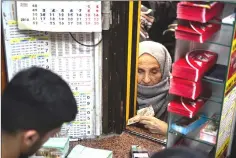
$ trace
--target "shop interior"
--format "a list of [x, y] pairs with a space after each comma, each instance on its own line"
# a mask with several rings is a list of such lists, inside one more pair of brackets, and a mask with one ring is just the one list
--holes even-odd
[[[76, 27], [71, 27], [71, 31], [66, 31], [62, 29], [54, 32], [45, 27], [37, 27], [31, 24], [27, 27], [28, 23], [17, 24], [19, 17], [27, 16], [20, 13], [20, 4], [14, 1], [2, 1], [2, 12], [3, 22], [2, 26], [1, 65], [1, 87], [2, 94], [10, 79], [19, 71], [33, 65], [40, 66], [37, 61], [30, 58], [27, 64], [22, 62], [23, 56], [30, 55], [18, 50], [17, 47], [27, 50], [31, 43], [27, 45], [20, 41], [25, 38], [38, 41], [37, 47], [48, 47], [42, 44], [49, 42], [50, 58], [46, 55], [42, 58], [49, 59], [51, 63], [44, 65], [58, 74], [69, 83], [74, 94], [79, 108], [81, 101], [79, 94], [83, 92], [87, 98], [86, 102], [91, 114], [85, 116], [86, 127], [78, 120], [63, 124], [62, 128], [58, 135], [49, 139], [32, 157], [43, 156], [50, 158], [58, 157], [63, 158], [90, 157], [95, 156], [99, 158], [139, 158], [143, 157], [148, 158], [156, 153], [172, 147], [185, 146], [204, 153], [211, 158], [233, 158], [236, 152], [232, 150], [236, 145], [236, 57], [236, 47], [235, 16], [236, 2], [168, 1], [138, 1], [120, 2], [116, 1], [88, 2], [83, 2], [83, 6], [92, 5], [99, 5], [101, 30], [95, 31], [88, 27], [81, 31], [76, 31]], [[82, 86], [86, 81], [76, 76], [82, 71], [92, 75], [89, 87]], [[72, 65], [75, 63], [74, 67], [81, 67], [82, 70], [67, 72], [67, 65]], [[91, 52], [91, 54], [86, 61], [80, 60]], [[92, 69], [87, 71], [89, 65]], [[82, 92], [77, 91], [82, 87]], [[88, 102], [92, 104], [90, 108]]]

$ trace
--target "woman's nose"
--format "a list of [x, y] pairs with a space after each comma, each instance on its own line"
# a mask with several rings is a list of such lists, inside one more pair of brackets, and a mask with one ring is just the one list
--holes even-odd
[[143, 81], [145, 83], [149, 83], [151, 81], [148, 74], [146, 74]]

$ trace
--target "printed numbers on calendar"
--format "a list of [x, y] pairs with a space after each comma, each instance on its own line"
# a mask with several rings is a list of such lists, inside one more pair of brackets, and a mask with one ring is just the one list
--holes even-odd
[[73, 25], [73, 9], [70, 9], [69, 13], [68, 14], [68, 25]]
[[46, 12], [45, 14], [46, 10], [47, 9], [41, 9], [42, 11], [40, 14], [40, 20], [42, 21], [46, 20]]
[[[32, 8], [33, 20], [33, 25], [38, 25], [38, 21], [36, 20], [38, 20], [37, 16], [38, 16], [37, 10], [38, 12], [37, 8], [37, 4], [32, 4], [33, 10]], [[28, 20], [27, 19], [27, 21], [28, 21]]]
[[23, 7], [28, 7], [28, 3], [21, 3], [20, 6]]
[[64, 22], [64, 18], [65, 14], [64, 13], [64, 9], [59, 10], [61, 11], [59, 14], [59, 25], [64, 25], [65, 23]]
[[22, 23], [24, 21], [29, 21], [29, 18], [21, 18]]
[[51, 9], [51, 13], [49, 14], [50, 16], [50, 25], [55, 25], [56, 24], [55, 21], [55, 12], [56, 10], [55, 9]]

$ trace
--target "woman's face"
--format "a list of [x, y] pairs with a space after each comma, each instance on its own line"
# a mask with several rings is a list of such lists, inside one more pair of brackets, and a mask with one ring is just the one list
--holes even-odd
[[138, 60], [138, 84], [144, 85], [147, 86], [152, 86], [160, 82], [162, 77], [162, 75], [160, 69], [160, 65], [156, 59], [152, 56], [150, 54], [146, 54], [141, 55]]

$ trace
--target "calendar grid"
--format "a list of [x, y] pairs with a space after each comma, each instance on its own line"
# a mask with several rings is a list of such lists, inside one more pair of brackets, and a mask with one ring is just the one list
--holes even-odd
[[101, 7], [101, 1], [90, 1], [86, 2], [76, 1], [17, 1], [17, 13], [18, 19], [19, 29], [24, 30], [36, 30], [40, 31], [61, 32], [102, 32]]

